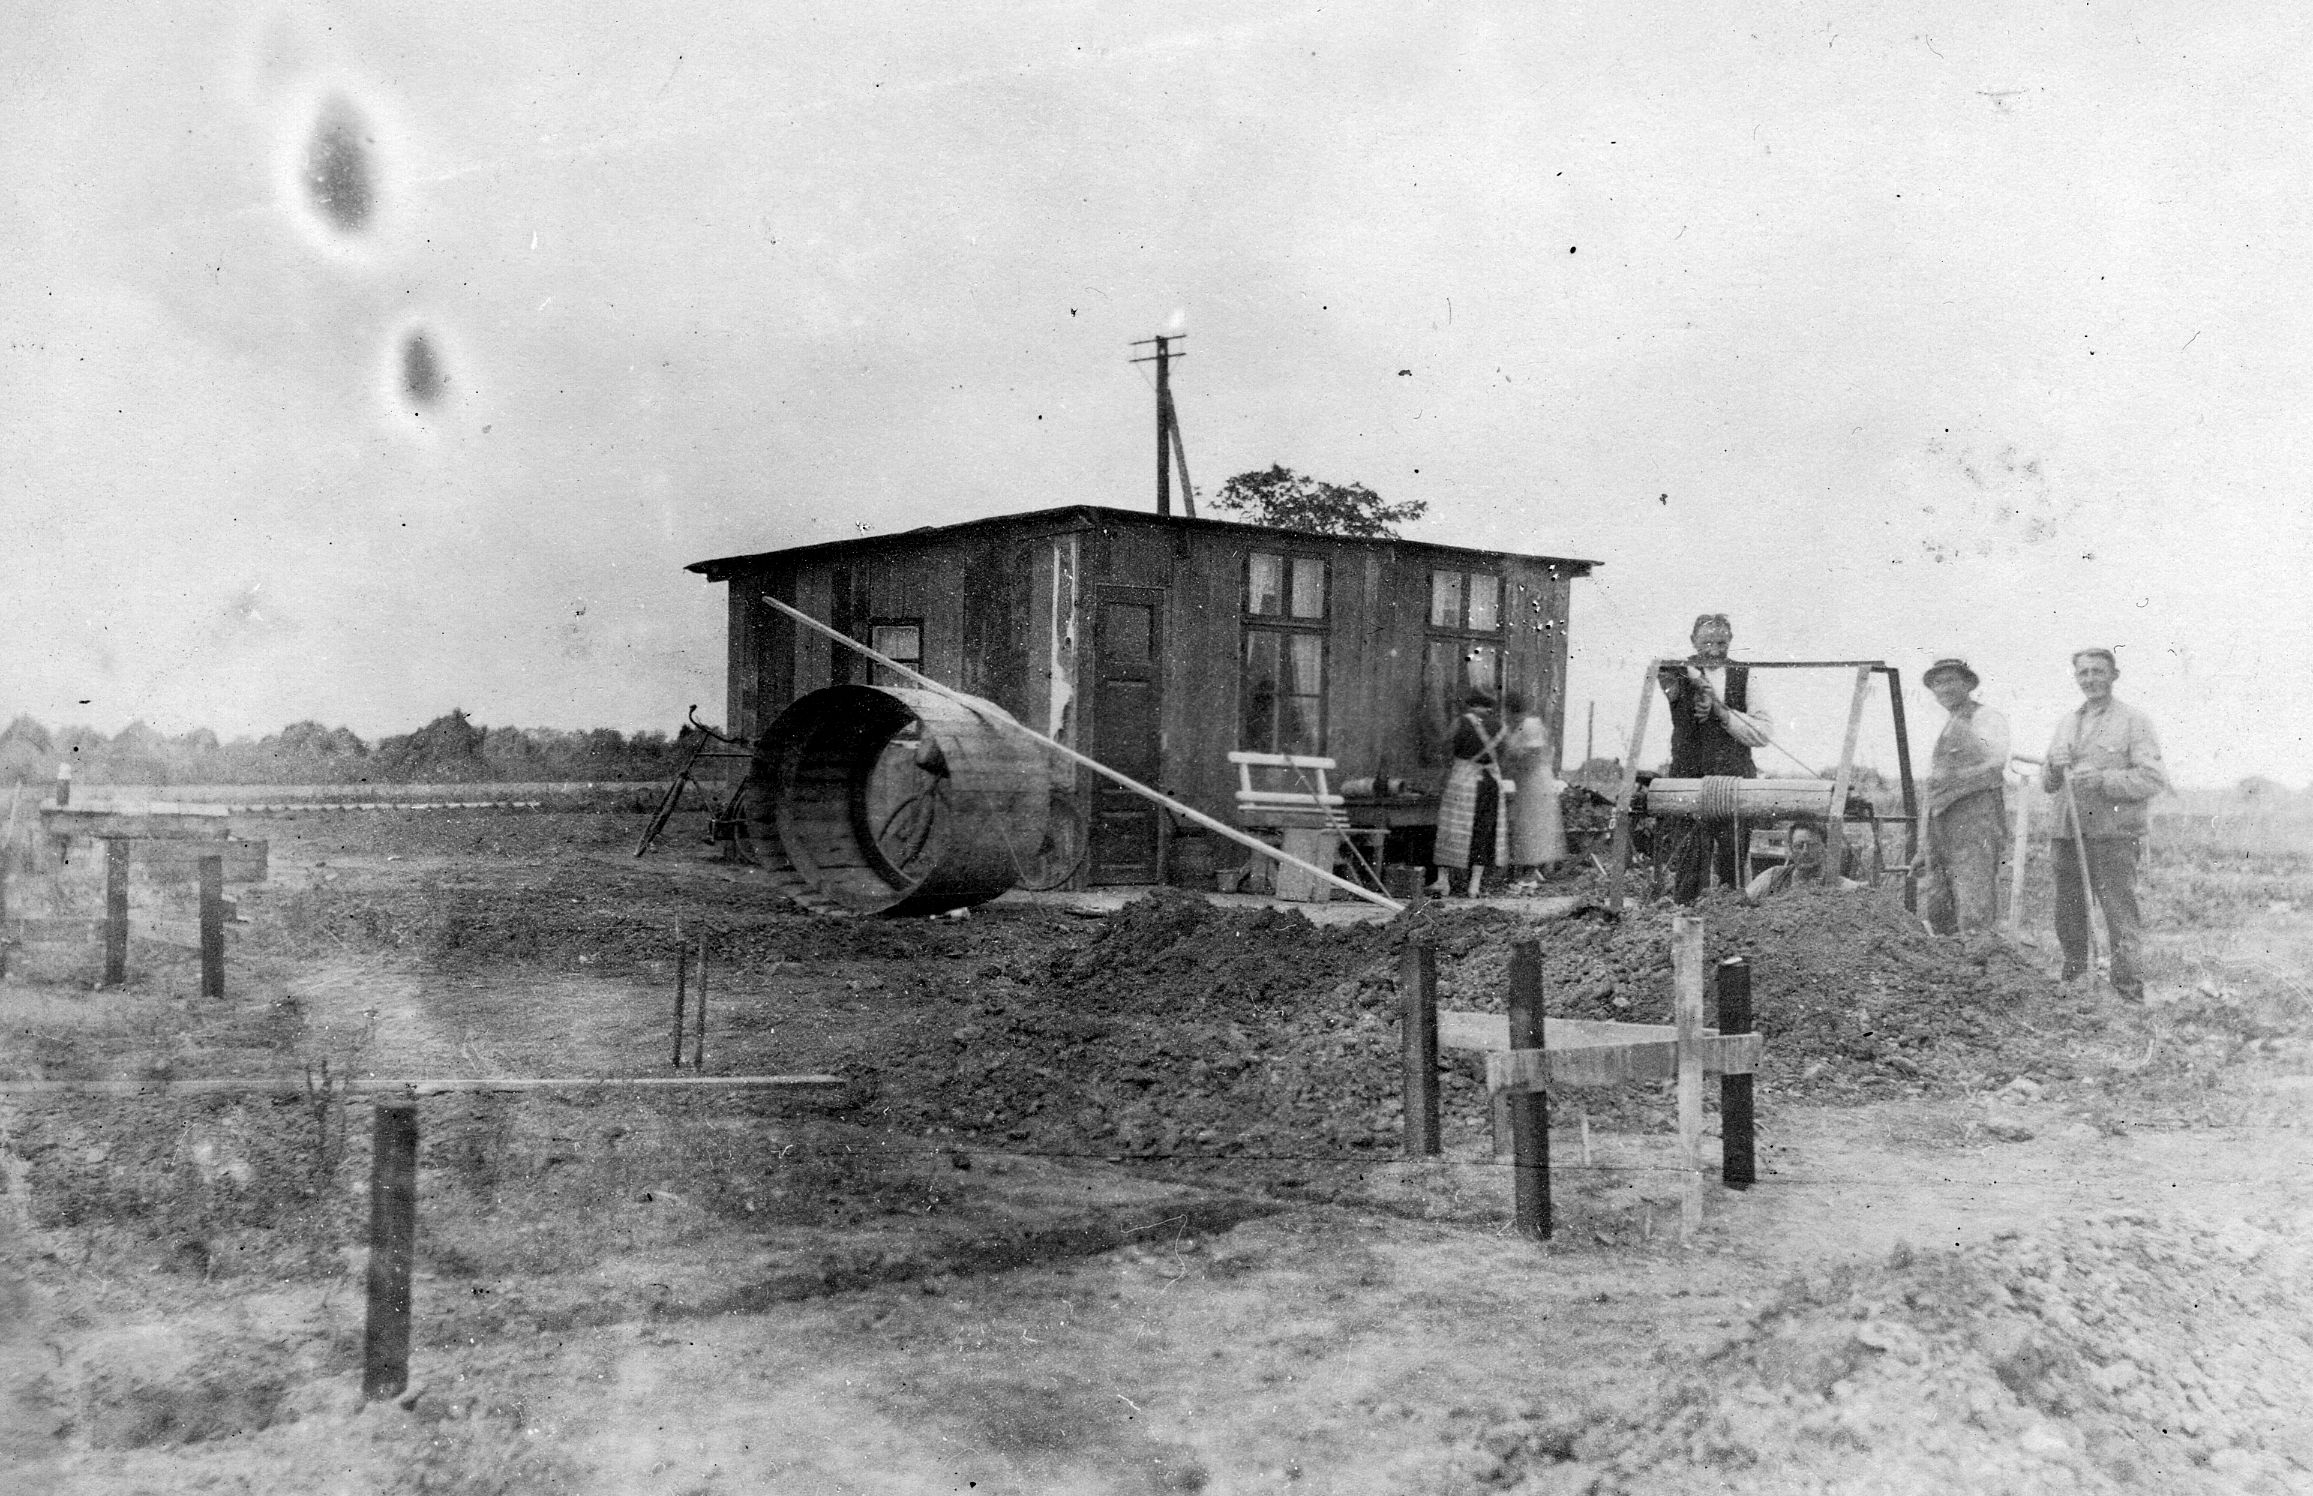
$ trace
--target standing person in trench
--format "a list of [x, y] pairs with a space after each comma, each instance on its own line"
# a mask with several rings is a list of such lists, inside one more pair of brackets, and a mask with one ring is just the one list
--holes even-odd
[[2064, 955], [2063, 979], [2070, 980], [2090, 974], [2090, 896], [2103, 911], [2111, 947], [2110, 984], [2124, 1000], [2142, 1001], [2143, 984], [2138, 961], [2141, 925], [2134, 884], [2148, 820], [2147, 803], [2168, 787], [2161, 751], [2149, 716], [2112, 696], [2118, 672], [2116, 656], [2107, 648], [2076, 651], [2071, 661], [2083, 704], [2058, 722], [2042, 770], [2042, 788], [2055, 797], [2056, 815], [2050, 841], [2056, 886], [2056, 927]]
[[2004, 776], [2010, 751], [2010, 729], [2003, 715], [1973, 698], [1981, 680], [1964, 659], [1953, 657], [1935, 661], [1921, 679], [1950, 716], [1935, 745], [1927, 782], [1927, 820], [1921, 851], [1921, 914], [1936, 934], [1988, 933], [1998, 922], [1999, 871], [2008, 831]]
[[1504, 784], [1500, 764], [1506, 733], [1493, 692], [1473, 686], [1466, 694], [1464, 711], [1456, 723], [1451, 738], [1452, 759], [1441, 794], [1435, 844], [1438, 892], [1451, 894], [1453, 872], [1468, 868], [1467, 892], [1472, 898], [1480, 894], [1484, 869], [1502, 864], [1508, 857], [1508, 827], [1502, 804]]

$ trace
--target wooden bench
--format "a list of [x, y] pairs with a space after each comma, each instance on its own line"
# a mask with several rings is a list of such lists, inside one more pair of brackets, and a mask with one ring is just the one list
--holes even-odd
[[[1286, 853], [1320, 867], [1335, 868], [1345, 842], [1355, 842], [1368, 866], [1377, 865], [1386, 829], [1351, 827], [1344, 809], [1346, 799], [1331, 788], [1328, 777], [1337, 765], [1330, 757], [1231, 751], [1227, 758], [1239, 771], [1234, 811], [1239, 824], [1250, 830], [1277, 832]], [[1307, 902], [1329, 902], [1332, 887], [1289, 865], [1278, 865], [1274, 890], [1280, 899]], [[1256, 785], [1257, 772], [1272, 783], [1288, 775], [1292, 789]]]

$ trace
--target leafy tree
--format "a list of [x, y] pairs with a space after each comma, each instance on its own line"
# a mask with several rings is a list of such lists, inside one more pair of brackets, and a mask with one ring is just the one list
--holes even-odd
[[1242, 516], [1249, 522], [1277, 528], [1351, 537], [1397, 538], [1396, 524], [1418, 520], [1427, 512], [1427, 500], [1388, 503], [1364, 484], [1339, 485], [1300, 475], [1280, 464], [1269, 469], [1239, 474], [1227, 480], [1212, 507]]

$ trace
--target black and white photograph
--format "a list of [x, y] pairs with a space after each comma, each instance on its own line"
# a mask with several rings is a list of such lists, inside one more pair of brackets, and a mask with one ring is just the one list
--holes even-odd
[[2300, 688], [2313, 560], [2313, 15], [2244, 3], [1220, 4], [125, 0], [19, 7], [0, 72], [0, 1488], [27, 1496], [1160, 1496], [2285, 1496], [2313, 1491], [2313, 693]]

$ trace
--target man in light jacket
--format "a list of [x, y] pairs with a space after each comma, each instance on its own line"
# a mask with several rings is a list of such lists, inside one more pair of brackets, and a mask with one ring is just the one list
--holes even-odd
[[[2088, 973], [2090, 961], [2089, 895], [2103, 911], [2111, 944], [2111, 983], [2122, 998], [2141, 1002], [2144, 987], [2138, 965], [2141, 922], [2133, 885], [2147, 824], [2147, 802], [2169, 787], [2155, 731], [2146, 714], [2113, 698], [2112, 689], [2119, 673], [2113, 651], [2094, 647], [2075, 653], [2071, 662], [2084, 703], [2058, 722], [2043, 766], [2042, 787], [2056, 798], [2057, 816], [2052, 832], [2057, 928], [2067, 980]], [[2086, 868], [2081, 867], [2081, 845], [2085, 844]]]
[[1934, 747], [1927, 783], [1927, 819], [1923, 847], [1922, 915], [1937, 935], [1989, 932], [1998, 922], [1998, 875], [2007, 834], [2005, 773], [2010, 751], [2010, 729], [2004, 716], [1973, 698], [1980, 679], [1963, 658], [1936, 660], [1921, 679], [1950, 716]]

